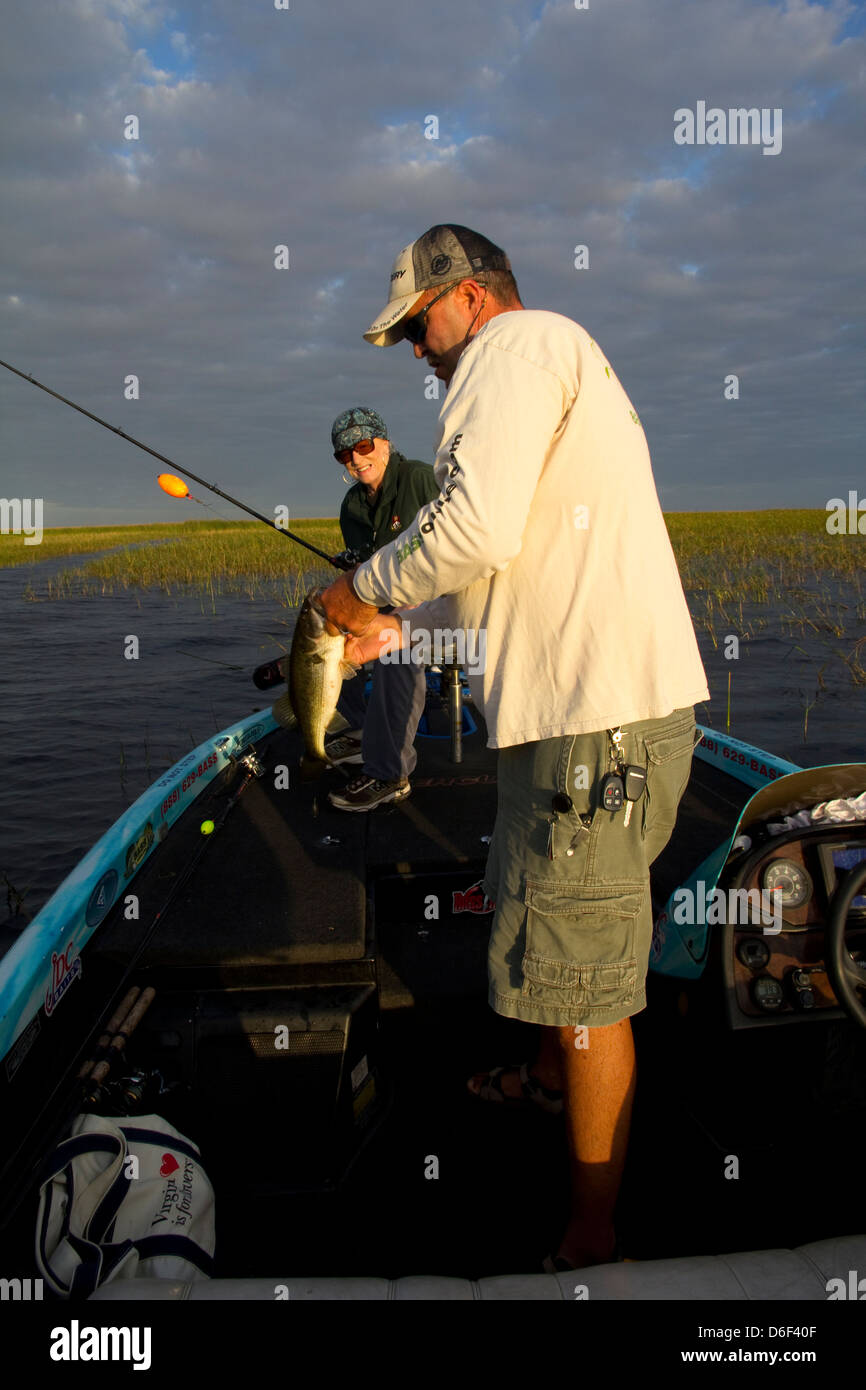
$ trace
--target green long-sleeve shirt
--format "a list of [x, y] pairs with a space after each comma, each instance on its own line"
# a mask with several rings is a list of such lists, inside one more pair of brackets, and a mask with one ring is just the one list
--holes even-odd
[[421, 461], [408, 459], [392, 448], [380, 489], [374, 502], [369, 504], [363, 483], [355, 483], [345, 495], [340, 512], [340, 524], [346, 548], [358, 551], [365, 559], [391, 541], [411, 524], [420, 508], [439, 496], [440, 491], [431, 465]]

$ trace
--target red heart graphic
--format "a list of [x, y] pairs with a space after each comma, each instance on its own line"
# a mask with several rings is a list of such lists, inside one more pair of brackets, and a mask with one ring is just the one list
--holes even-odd
[[170, 1153], [163, 1154], [163, 1162], [160, 1169], [160, 1173], [165, 1176], [169, 1176], [179, 1168], [179, 1164]]

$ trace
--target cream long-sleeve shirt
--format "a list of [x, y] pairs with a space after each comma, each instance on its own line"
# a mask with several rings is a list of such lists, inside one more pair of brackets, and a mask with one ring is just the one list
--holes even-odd
[[492, 748], [652, 719], [709, 698], [706, 677], [655, 487], [645, 435], [634, 408], [601, 350], [578, 323], [550, 311], [518, 310], [498, 315], [482, 328], [461, 355], [440, 414], [440, 434], [434, 467], [441, 497], [421, 509], [406, 531], [357, 570], [353, 584], [360, 598], [377, 606], [425, 604], [412, 614], [412, 627], [437, 625], [474, 631], [475, 652], [486, 654], [486, 669], [468, 677], [474, 698], [485, 716]]

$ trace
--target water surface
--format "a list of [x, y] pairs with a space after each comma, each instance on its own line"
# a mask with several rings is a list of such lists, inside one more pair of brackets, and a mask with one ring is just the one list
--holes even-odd
[[[296, 614], [274, 602], [237, 595], [208, 597], [135, 592], [41, 601], [47, 580], [69, 566], [68, 558], [0, 571], [0, 617], [3, 659], [0, 671], [0, 730], [5, 757], [0, 788], [0, 867], [32, 916], [92, 844], [156, 777], [192, 747], [240, 717], [269, 706], [271, 693], [257, 691], [250, 678], [253, 667], [287, 649]], [[858, 634], [853, 624], [842, 639], [809, 631], [785, 637], [762, 630], [741, 642], [738, 660], [725, 660], [721, 630], [717, 632], [718, 649], [706, 631], [697, 629], [713, 700], [697, 709], [698, 720], [724, 730], [731, 673], [731, 734], [801, 765], [866, 759], [866, 685], [856, 686], [838, 652], [849, 651]], [[138, 636], [139, 659], [124, 658], [125, 638]], [[29, 585], [38, 601], [22, 597]]]

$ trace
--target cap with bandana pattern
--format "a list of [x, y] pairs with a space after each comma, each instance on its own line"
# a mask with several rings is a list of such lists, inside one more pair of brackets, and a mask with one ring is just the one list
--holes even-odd
[[332, 444], [335, 452], [348, 448], [353, 448], [360, 440], [378, 438], [389, 440], [389, 435], [384, 420], [375, 410], [367, 407], [355, 407], [342, 412], [333, 423], [331, 432]]

